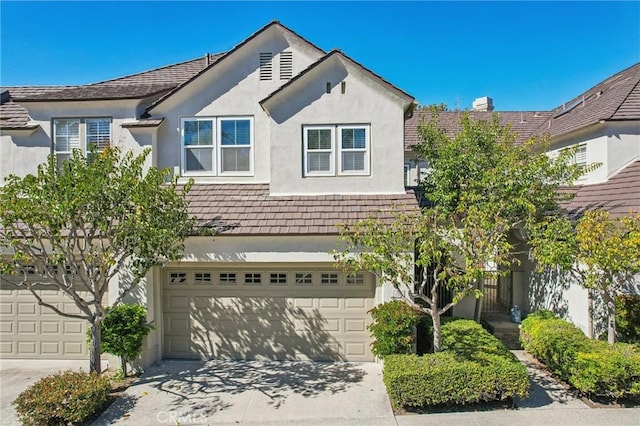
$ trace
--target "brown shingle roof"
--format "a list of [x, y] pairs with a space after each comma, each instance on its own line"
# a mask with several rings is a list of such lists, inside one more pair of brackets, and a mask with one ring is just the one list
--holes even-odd
[[65, 86], [36, 86], [10, 87], [4, 88], [9, 92], [10, 98], [16, 101], [50, 101], [85, 100], [132, 99], [142, 98], [167, 92], [187, 80], [207, 66], [217, 60], [222, 54], [213, 55], [208, 54], [203, 57], [123, 77], [87, 85]]
[[290, 235], [313, 234], [338, 234], [336, 224], [363, 219], [372, 214], [387, 219], [391, 217], [390, 210], [395, 206], [404, 211], [411, 212], [420, 212], [414, 193], [371, 195], [332, 195], [270, 196], [268, 184], [195, 184], [187, 196], [190, 202], [189, 212], [198, 219], [199, 226], [210, 226], [219, 234], [228, 235]]
[[569, 202], [563, 205], [571, 215], [578, 215], [586, 210], [601, 209], [608, 210], [613, 217], [621, 217], [627, 215], [630, 211], [640, 212], [640, 159], [627, 166], [611, 178], [606, 183], [578, 187], [575, 197]]
[[[518, 134], [516, 143], [521, 143], [532, 136], [533, 133], [544, 123], [548, 120], [552, 113], [550, 112], [541, 112], [525, 111], [521, 112], [507, 111], [501, 112], [497, 111], [501, 125], [511, 125], [512, 130]], [[410, 151], [412, 146], [420, 142], [418, 135], [418, 127], [422, 119], [428, 122], [432, 120], [431, 113], [428, 109], [422, 109], [415, 111], [413, 116], [405, 121], [405, 150]], [[454, 136], [460, 129], [460, 117], [463, 111], [445, 111], [438, 114], [438, 121], [439, 127], [447, 132], [450, 136]], [[491, 121], [494, 112], [474, 111], [468, 111], [471, 119], [479, 121]]]
[[553, 110], [553, 115], [549, 122], [543, 125], [535, 132], [539, 135], [549, 133], [552, 137], [557, 136], [597, 123], [602, 120], [640, 120], [640, 62], [612, 76], [591, 88], [565, 104]]
[[29, 120], [29, 116], [27, 110], [20, 105], [10, 100], [1, 104], [0, 105], [0, 129], [30, 129]]

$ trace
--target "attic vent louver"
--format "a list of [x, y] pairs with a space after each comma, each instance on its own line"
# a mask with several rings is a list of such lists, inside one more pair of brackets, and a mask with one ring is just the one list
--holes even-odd
[[260, 52], [260, 81], [272, 80], [273, 72], [273, 54], [270, 52]]
[[291, 79], [293, 74], [293, 52], [287, 51], [289, 52], [281, 52], [280, 57], [280, 80], [286, 80]]

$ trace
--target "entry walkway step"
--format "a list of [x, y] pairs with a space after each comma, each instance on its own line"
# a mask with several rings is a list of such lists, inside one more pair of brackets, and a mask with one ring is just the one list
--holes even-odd
[[524, 364], [528, 371], [530, 382], [529, 397], [525, 399], [516, 399], [515, 405], [519, 408], [576, 409], [589, 409], [589, 406], [575, 396], [561, 383], [552, 376], [549, 372], [545, 370], [524, 350], [512, 350], [511, 352]]

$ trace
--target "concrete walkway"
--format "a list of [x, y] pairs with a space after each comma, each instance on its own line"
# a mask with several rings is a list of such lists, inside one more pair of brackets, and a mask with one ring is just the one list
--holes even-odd
[[578, 410], [583, 409], [591, 409], [583, 401], [572, 394], [546, 370], [541, 369], [533, 358], [523, 350], [511, 350], [516, 356], [526, 367], [529, 374], [530, 382], [529, 397], [523, 400], [516, 399], [515, 404], [517, 408], [525, 409], [540, 408], [559, 410], [570, 409]]
[[[96, 421], [94, 425], [238, 425], [331, 425], [360, 426], [465, 425], [546, 426], [585, 425], [640, 426], [640, 408], [591, 408], [569, 393], [545, 371], [540, 370], [524, 351], [513, 351], [528, 368], [531, 381], [530, 398], [515, 401], [515, 409], [502, 409], [421, 414], [394, 415], [382, 381], [382, 367], [373, 363], [332, 363], [229, 361], [165, 361], [147, 370], [143, 376]], [[20, 391], [38, 378], [73, 365], [14, 362], [2, 362], [1, 367], [2, 425], [18, 425], [10, 403]]]

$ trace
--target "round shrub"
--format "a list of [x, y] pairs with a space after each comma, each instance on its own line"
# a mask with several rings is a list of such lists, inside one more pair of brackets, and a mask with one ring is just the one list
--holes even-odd
[[372, 345], [372, 352], [378, 357], [383, 358], [388, 355], [395, 354], [408, 354], [413, 352], [414, 334], [414, 329], [426, 314], [421, 311], [410, 306], [401, 300], [394, 300], [375, 307], [370, 312], [373, 320], [372, 324], [368, 327], [374, 338]]
[[66, 425], [70, 423], [76, 423], [83, 422], [98, 411], [107, 402], [111, 388], [108, 378], [92, 373], [70, 370], [45, 377], [22, 392], [13, 403], [20, 420], [26, 425]]

